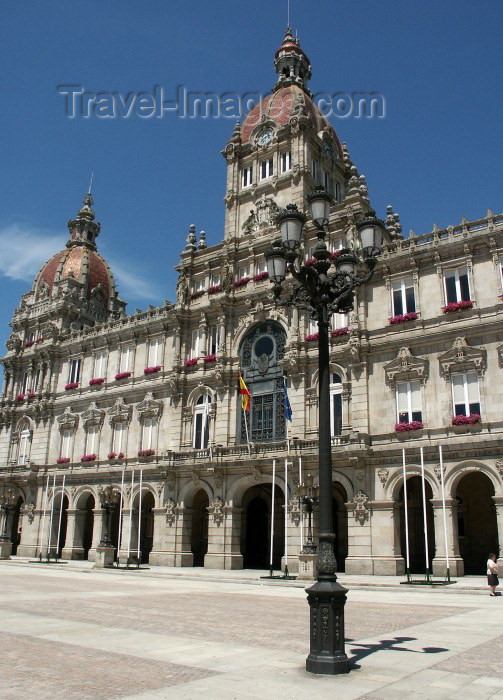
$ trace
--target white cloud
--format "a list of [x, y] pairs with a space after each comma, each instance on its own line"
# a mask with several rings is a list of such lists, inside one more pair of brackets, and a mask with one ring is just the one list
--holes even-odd
[[[21, 224], [10, 224], [0, 229], [0, 276], [15, 280], [20, 280], [32, 284], [41, 266], [57, 252], [63, 249], [67, 240], [66, 236], [50, 233]], [[108, 261], [118, 286], [120, 294], [127, 301], [145, 300], [155, 303], [159, 303], [161, 299], [161, 293], [146, 273], [143, 277], [132, 271], [124, 263]]]

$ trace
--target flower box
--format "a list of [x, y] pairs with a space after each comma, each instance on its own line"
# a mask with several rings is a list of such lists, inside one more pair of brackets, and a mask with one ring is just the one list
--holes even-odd
[[406, 423], [399, 423], [395, 424], [395, 432], [400, 433], [408, 432], [413, 431], [420, 430], [424, 428], [424, 424], [420, 421], [413, 421]]
[[155, 450], [153, 449], [141, 449], [143, 450], [139, 450], [138, 455], [140, 457], [147, 457], [154, 456], [155, 454]]
[[65, 391], [73, 390], [74, 389], [78, 388], [79, 384], [78, 382], [72, 382], [65, 385]]
[[343, 328], [333, 330], [331, 334], [332, 337], [338, 337], [348, 335], [349, 332], [348, 327], [341, 327]]
[[112, 451], [108, 453], [108, 459], [112, 460], [113, 459], [124, 459], [124, 453], [122, 452], [117, 453]]
[[408, 312], [405, 314], [399, 314], [389, 318], [389, 324], [394, 325], [398, 324], [405, 323], [412, 320], [417, 320], [418, 316], [417, 312]]
[[27, 398], [29, 399], [33, 399], [36, 398], [36, 393], [34, 392], [30, 392], [27, 394]]
[[316, 258], [312, 257], [311, 258], [307, 260], [304, 262], [304, 266], [309, 267], [313, 266], [317, 261]]
[[28, 348], [29, 347], [33, 346], [35, 344], [35, 340], [26, 340], [24, 343], [24, 347]]
[[18, 396], [17, 394], [17, 398], [16, 396], [18, 402], [20, 402], [24, 401], [25, 397], [25, 395], [23, 394], [19, 394]]
[[103, 378], [92, 378], [91, 380], [90, 378], [89, 384], [90, 386], [94, 386], [103, 384], [105, 381], [105, 379]]
[[222, 291], [222, 286], [221, 284], [217, 284], [209, 287], [207, 291], [208, 293], [208, 295], [212, 295]]
[[269, 277], [269, 272], [267, 271], [263, 271], [261, 272], [256, 274], [253, 279], [254, 279], [255, 282], [257, 282], [268, 279]]
[[457, 312], [461, 310], [472, 309], [474, 302], [471, 300], [467, 300], [469, 301], [452, 302], [443, 307], [442, 310], [443, 314]]
[[190, 297], [192, 301], [193, 300], [197, 299], [203, 296], [206, 292], [206, 290], [200, 290], [192, 293]]
[[66, 464], [70, 462], [70, 458], [68, 457], [61, 457], [56, 460], [57, 464]]
[[470, 414], [469, 416], [465, 416], [461, 415], [453, 417], [451, 422], [453, 426], [471, 425], [481, 423], [481, 418], [480, 414]]
[[306, 342], [313, 342], [318, 341], [319, 337], [319, 333], [317, 332], [315, 333], [313, 333], [306, 336], [305, 339]]
[[119, 373], [115, 375], [115, 380], [120, 380], [125, 379], [130, 377], [132, 373], [130, 371], [127, 371], [123, 372], [119, 372]]
[[196, 358], [191, 358], [186, 360], [184, 364], [187, 368], [193, 367], [197, 365], [199, 360], [199, 357], [194, 357]]
[[233, 286], [236, 288], [244, 287], [245, 286], [249, 283], [250, 279], [249, 277], [244, 277], [233, 281]]
[[157, 366], [153, 366], [147, 367], [144, 368], [144, 375], [147, 375], [154, 374], [160, 371], [162, 366], [158, 365]]
[[81, 462], [89, 462], [96, 461], [97, 457], [97, 455], [93, 453], [92, 454], [88, 454], [81, 457]]
[[206, 364], [213, 363], [217, 361], [217, 355], [213, 353], [205, 356], [203, 359], [204, 364]]

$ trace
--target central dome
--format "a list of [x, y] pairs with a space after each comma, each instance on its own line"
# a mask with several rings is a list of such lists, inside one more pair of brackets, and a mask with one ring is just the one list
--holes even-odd
[[82, 246], [75, 246], [57, 253], [42, 267], [35, 281], [35, 291], [37, 296], [43, 291], [51, 296], [55, 285], [69, 277], [74, 279], [85, 287], [85, 296], [89, 300], [93, 291], [100, 286], [106, 305], [108, 305], [111, 290], [114, 286], [112, 274], [104, 259], [95, 251]]

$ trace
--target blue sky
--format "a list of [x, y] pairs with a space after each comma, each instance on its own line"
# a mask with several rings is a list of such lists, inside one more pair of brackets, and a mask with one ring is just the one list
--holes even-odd
[[[68, 118], [58, 85], [80, 85], [92, 92], [152, 92], [155, 85], [162, 85], [168, 99], [174, 98], [178, 84], [194, 91], [267, 93], [275, 82], [273, 59], [286, 25], [286, 0], [245, 2], [238, 0], [187, 0], [181, 3], [170, 0], [54, 0], [44, 1], [3, 2], [0, 11], [0, 194], [0, 343], [5, 342], [12, 313], [22, 293], [28, 290], [41, 264], [67, 242], [66, 222], [77, 212], [93, 170], [95, 210], [103, 229], [97, 245], [115, 272], [129, 311], [174, 298], [176, 263], [191, 223], [206, 231], [209, 245], [222, 239], [226, 166], [220, 152], [232, 132], [234, 119], [183, 119], [170, 112], [161, 119]], [[472, 218], [503, 210], [501, 134], [503, 95], [501, 88], [503, 4], [492, 0], [391, 0], [347, 2], [340, 0], [291, 0], [291, 19], [314, 68], [311, 89], [316, 92], [378, 92], [385, 96], [387, 111], [385, 119], [333, 119], [334, 127], [367, 181], [372, 202], [381, 216], [390, 202], [401, 215], [404, 231], [427, 232], [435, 222], [441, 227], [459, 222], [462, 215]]]

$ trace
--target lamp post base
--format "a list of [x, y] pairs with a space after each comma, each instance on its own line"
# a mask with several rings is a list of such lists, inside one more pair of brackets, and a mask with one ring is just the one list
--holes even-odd
[[12, 543], [8, 538], [1, 537], [0, 540], [0, 559], [11, 559]]
[[114, 563], [115, 548], [112, 544], [112, 546], [104, 545], [101, 542], [96, 549], [96, 553], [95, 560], [93, 568], [103, 568], [112, 567]]
[[344, 618], [344, 608], [346, 601], [347, 590], [333, 578], [319, 580], [311, 587], [306, 589], [310, 611], [310, 653], [306, 660], [306, 670], [311, 673], [323, 675], [337, 675], [349, 672], [349, 661], [345, 651]]

